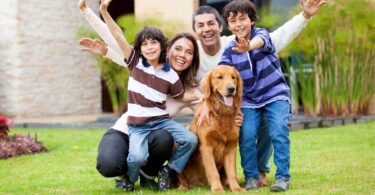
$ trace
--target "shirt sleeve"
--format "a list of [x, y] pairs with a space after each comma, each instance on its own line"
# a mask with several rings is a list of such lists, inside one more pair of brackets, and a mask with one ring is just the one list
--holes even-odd
[[81, 12], [84, 17], [90, 25], [94, 30], [94, 31], [98, 33], [98, 34], [108, 46], [109, 47], [111, 48], [122, 57], [122, 60], [124, 57], [121, 50], [116, 41], [109, 30], [107, 26], [91, 9], [87, 7], [86, 9], [85, 9]]
[[180, 98], [182, 97], [184, 93], [184, 89], [182, 83], [180, 79], [178, 79], [175, 83], [171, 84], [169, 91], [169, 95], [174, 98]]
[[295, 16], [280, 27], [274, 31], [270, 33], [270, 36], [275, 47], [277, 53], [281, 51], [287, 47], [302, 31], [306, 26], [309, 21], [309, 20], [305, 18], [301, 11], [301, 13]]
[[232, 52], [231, 47], [229, 44], [226, 49], [224, 51], [218, 64], [219, 65], [229, 65], [233, 66], [233, 64], [231, 56]]
[[136, 66], [140, 59], [140, 53], [142, 52], [138, 51], [137, 51], [133, 49], [132, 50], [130, 54], [128, 59], [124, 58], [124, 60], [125, 64], [129, 64], [128, 65], [129, 70], [131, 70]]
[[272, 42], [268, 32], [267, 31], [267, 30], [261, 28], [257, 28], [259, 29], [256, 29], [254, 37], [260, 37], [264, 42], [264, 44], [261, 48], [257, 49], [261, 52], [266, 53], [271, 53], [275, 52], [275, 48]]
[[124, 67], [128, 67], [128, 64], [126, 64], [123, 57], [118, 53], [114, 51], [111, 47], [106, 47], [108, 48], [107, 53], [103, 56], [106, 58], [110, 59], [117, 64]]

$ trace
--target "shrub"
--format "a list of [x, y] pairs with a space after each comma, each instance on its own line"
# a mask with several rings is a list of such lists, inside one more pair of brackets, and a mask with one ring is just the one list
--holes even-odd
[[371, 100], [375, 93], [375, 89], [373, 85], [375, 82], [375, 52], [374, 48], [375, 42], [375, 25], [374, 21], [375, 15], [374, 3], [370, 1], [344, 0], [336, 0], [330, 2], [321, 9], [318, 15], [314, 16], [305, 30], [292, 44], [287, 51], [291, 53], [302, 52], [304, 60], [297, 63], [295, 69], [302, 71], [304, 65], [308, 62], [312, 63], [312, 70], [311, 74], [300, 74], [299, 78], [301, 99], [305, 110], [308, 110], [313, 115], [319, 114], [324, 116], [351, 115], [359, 115], [368, 113]]

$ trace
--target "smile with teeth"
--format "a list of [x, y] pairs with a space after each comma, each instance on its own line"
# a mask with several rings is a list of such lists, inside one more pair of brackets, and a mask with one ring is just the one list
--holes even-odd
[[174, 61], [181, 65], [185, 64], [185, 61], [177, 59]]

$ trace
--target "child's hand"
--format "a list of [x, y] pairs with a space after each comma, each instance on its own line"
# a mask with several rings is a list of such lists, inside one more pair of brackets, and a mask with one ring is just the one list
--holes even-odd
[[88, 38], [83, 38], [79, 40], [79, 45], [82, 46], [81, 51], [87, 51], [100, 56], [104, 56], [107, 52], [107, 48], [105, 44], [101, 41], [99, 40], [95, 40]]
[[79, 0], [79, 7], [81, 11], [84, 11], [87, 7], [87, 5], [86, 0]]
[[243, 113], [241, 111], [237, 111], [239, 112], [236, 114], [235, 120], [235, 124], [239, 127], [241, 127], [243, 123]]
[[112, 0], [101, 0], [100, 10], [107, 10], [108, 7]]
[[234, 42], [234, 43], [236, 47], [233, 47], [232, 50], [238, 53], [243, 53], [249, 51], [250, 51], [250, 40], [246, 40], [245, 38], [240, 38], [238, 43], [235, 39]]
[[320, 6], [321, 6], [327, 3], [327, 0], [300, 0], [300, 7], [302, 11], [304, 16], [306, 19], [310, 19], [313, 16], [320, 10]]

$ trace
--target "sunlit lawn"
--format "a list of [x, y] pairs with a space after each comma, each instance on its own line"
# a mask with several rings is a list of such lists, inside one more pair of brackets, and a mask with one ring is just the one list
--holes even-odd
[[[295, 132], [291, 132], [291, 170], [292, 180], [288, 194], [375, 194], [375, 122], [365, 124], [344, 126]], [[114, 179], [102, 177], [95, 169], [97, 147], [104, 130], [72, 130], [12, 129], [11, 133], [18, 133], [37, 132], [38, 138], [51, 152], [2, 160], [0, 160], [0, 194], [123, 194], [123, 192], [114, 188]], [[165, 194], [209, 194], [209, 188], [194, 188], [185, 193], [177, 190], [171, 190]], [[245, 193], [262, 194], [270, 193], [268, 188], [261, 189]], [[155, 192], [136, 187], [136, 193], [151, 194]], [[269, 180], [269, 184], [274, 182], [273, 176], [275, 168], [273, 165]], [[243, 175], [238, 159], [237, 168], [239, 174], [242, 179]]]

